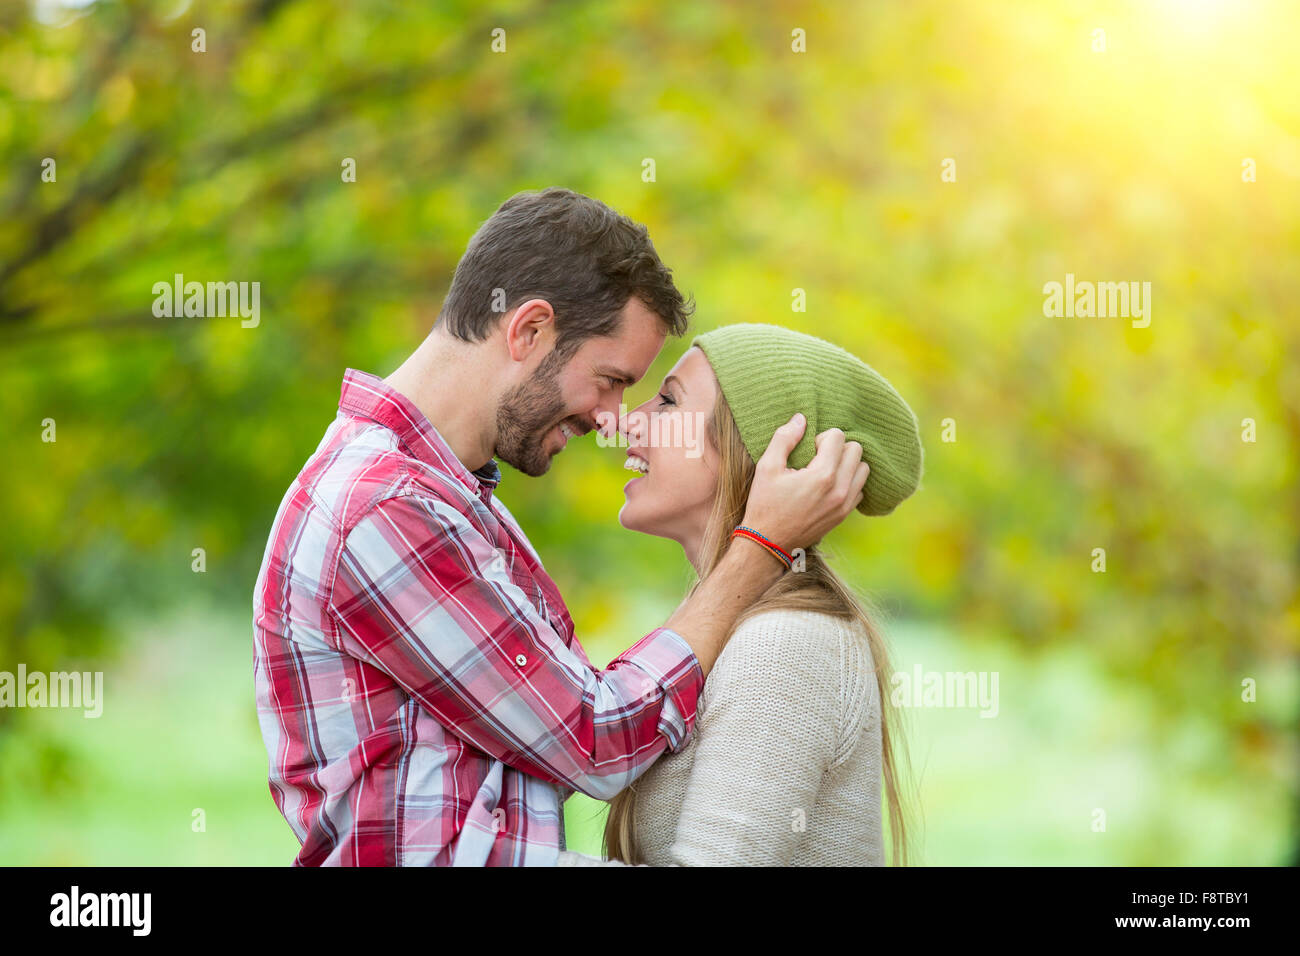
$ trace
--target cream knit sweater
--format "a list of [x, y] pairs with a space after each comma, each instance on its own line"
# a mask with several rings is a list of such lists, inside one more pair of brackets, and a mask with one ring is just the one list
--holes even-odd
[[[705, 682], [691, 739], [678, 754], [665, 754], [635, 782], [634, 833], [648, 865], [769, 865], [882, 865], [880, 700], [866, 635], [853, 623], [815, 612], [785, 610], [759, 613], [738, 626]], [[558, 865], [570, 866], [623, 864], [563, 851]]]

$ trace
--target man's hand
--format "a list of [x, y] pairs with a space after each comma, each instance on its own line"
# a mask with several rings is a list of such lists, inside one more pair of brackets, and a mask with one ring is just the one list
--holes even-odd
[[796, 470], [788, 467], [788, 459], [806, 429], [806, 420], [802, 414], [796, 414], [791, 421], [777, 429], [757, 466], [744, 517], [744, 524], [763, 534], [788, 552], [813, 545], [857, 507], [862, 499], [870, 467], [862, 459], [862, 446], [857, 442], [846, 442], [844, 433], [836, 427], [821, 433], [815, 439], [816, 454], [806, 468]]
[[[788, 458], [807, 429], [804, 416], [798, 415], [777, 430], [758, 464], [743, 522], [787, 551], [813, 545], [861, 502], [869, 470], [862, 458], [862, 446], [856, 442], [846, 442], [842, 430], [831, 429], [816, 436], [816, 452], [808, 467], [800, 470], [788, 468]], [[753, 543], [727, 549], [721, 560], [665, 625], [683, 638], [695, 654], [704, 675], [708, 676], [734, 627], [736, 619], [786, 571], [781, 564], [759, 544]]]

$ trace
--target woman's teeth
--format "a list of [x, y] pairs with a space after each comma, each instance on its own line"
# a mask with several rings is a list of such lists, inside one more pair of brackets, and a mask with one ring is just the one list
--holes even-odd
[[636, 456], [630, 456], [625, 459], [624, 466], [625, 470], [629, 470], [636, 471], [643, 475], [648, 474], [648, 462], [641, 458]]

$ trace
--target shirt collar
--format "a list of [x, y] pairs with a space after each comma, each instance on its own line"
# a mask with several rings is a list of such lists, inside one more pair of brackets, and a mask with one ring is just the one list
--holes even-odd
[[341, 412], [371, 420], [392, 430], [412, 456], [438, 470], [449, 473], [486, 502], [501, 479], [501, 473], [495, 459], [471, 473], [456, 456], [432, 424], [406, 396], [392, 388], [375, 375], [348, 368], [343, 379], [339, 407]]

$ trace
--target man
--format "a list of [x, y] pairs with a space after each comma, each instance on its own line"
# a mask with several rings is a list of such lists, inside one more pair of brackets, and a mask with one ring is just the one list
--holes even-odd
[[[609, 800], [667, 750], [679, 750], [693, 729], [698, 694], [738, 614], [775, 580], [783, 568], [761, 545], [741, 539], [688, 602], [601, 672], [591, 668], [561, 597], [525, 536], [493, 491], [500, 478], [494, 455], [528, 475], [541, 475], [568, 441], [617, 416], [624, 389], [643, 377], [668, 335], [684, 333], [690, 310], [642, 227], [591, 198], [556, 188], [510, 198], [475, 234], [458, 266], [434, 331], [387, 380], [348, 369], [336, 418], [285, 496], [271, 532], [254, 597], [255, 674], [259, 719], [270, 757], [270, 787], [278, 807], [302, 843], [295, 865], [553, 865], [564, 845], [561, 804], [574, 791]], [[774, 438], [753, 485], [746, 522], [788, 549], [814, 543], [860, 502], [866, 477], [861, 447], [836, 431], [819, 436], [817, 458], [803, 471], [785, 465], [804, 428], [798, 416]]]

